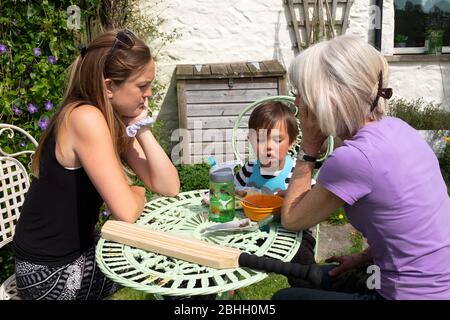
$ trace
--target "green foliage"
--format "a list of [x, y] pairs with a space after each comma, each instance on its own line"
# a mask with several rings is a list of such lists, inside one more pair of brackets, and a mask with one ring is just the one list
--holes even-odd
[[[126, 27], [133, 30], [141, 38], [157, 42], [160, 48], [180, 36], [175, 29], [170, 32], [162, 32], [158, 29], [164, 21], [161, 17], [145, 15], [139, 6], [140, 0], [121, 0], [127, 9], [118, 15], [116, 11], [120, 8], [114, 0], [88, 0], [81, 3], [70, 0], [57, 1], [47, 0], [41, 1], [23, 0], [21, 1], [0, 1], [0, 122], [14, 124], [26, 130], [37, 140], [60, 104], [65, 87], [66, 70], [79, 53], [78, 46], [92, 36], [93, 28], [97, 33], [101, 28], [92, 25], [92, 21], [98, 21], [102, 6], [109, 8], [110, 12], [106, 15], [108, 23], [102, 27]], [[72, 5], [81, 6], [81, 29], [75, 31], [69, 30], [67, 8]], [[154, 135], [168, 154], [169, 148], [168, 134], [164, 129], [164, 123], [157, 121], [154, 126]], [[159, 93], [166, 88], [155, 80], [153, 87], [155, 99], [150, 102], [150, 110], [157, 110], [162, 98]], [[127, 23], [122, 25], [113, 19], [120, 19]], [[153, 57], [158, 53], [153, 50]], [[89, 25], [89, 31], [84, 27]]]
[[349, 222], [346, 216], [346, 214], [343, 208], [338, 208], [327, 220], [327, 222], [333, 225], [341, 225]]
[[444, 149], [438, 158], [440, 167], [442, 174], [443, 177], [449, 189], [450, 189], [450, 141], [448, 141]]
[[363, 250], [363, 246], [364, 242], [363, 241], [364, 238], [361, 232], [355, 231], [350, 234], [350, 240], [352, 244], [351, 248], [350, 249], [350, 254], [353, 254], [361, 252]]
[[407, 41], [408, 40], [408, 36], [407, 36], [400, 34], [396, 34], [395, 37], [395, 43], [403, 43]]
[[0, 284], [2, 283], [10, 276], [14, 273], [14, 259], [10, 248], [6, 247], [4, 247], [0, 249]]
[[210, 166], [204, 163], [202, 164], [186, 165], [176, 165], [179, 174], [181, 186], [181, 192], [194, 190], [199, 189], [209, 189], [209, 172]]
[[[0, 2], [0, 43], [4, 50], [0, 51], [0, 121], [17, 125], [26, 130], [37, 139], [56, 110], [62, 98], [64, 86], [66, 70], [78, 53], [76, 46], [76, 39], [79, 34], [68, 29], [67, 24], [67, 7], [71, 5], [73, 1], [4, 1]], [[99, 0], [85, 2], [88, 9], [95, 9]], [[81, 14], [85, 16], [96, 10], [83, 10]]]
[[[48, 0], [39, 1], [27, 0], [18, 1], [0, 1], [0, 122], [16, 125], [27, 131], [38, 141], [42, 132], [60, 105], [65, 87], [66, 71], [79, 53], [78, 44], [85, 41], [93, 30], [87, 30], [83, 27], [98, 18], [99, 8], [108, 0], [88, 0], [84, 1], [62, 0], [58, 1]], [[123, 26], [133, 29], [141, 37], [154, 40], [158, 38], [163, 46], [179, 36], [175, 31], [167, 34], [157, 31], [163, 19], [146, 16], [138, 9], [139, 0], [133, 0], [131, 11], [127, 11], [129, 26]], [[9, 248], [1, 248], [0, 253], [0, 283], [13, 273], [14, 260]], [[71, 5], [81, 6], [81, 29], [74, 31], [69, 30], [67, 8]], [[15, 135], [14, 141], [4, 148], [5, 153], [19, 149], [34, 149], [33, 145], [19, 135]], [[167, 134], [162, 122], [157, 121], [153, 128], [154, 135], [168, 154]], [[156, 110], [162, 96], [157, 94], [165, 88], [156, 82], [152, 90], [156, 98], [150, 102], [150, 110]], [[0, 142], [2, 146], [8, 145], [6, 135], [1, 135]], [[102, 208], [99, 227], [109, 216], [103, 214]], [[147, 198], [151, 199], [152, 193], [147, 191]]]
[[422, 98], [414, 100], [395, 99], [389, 104], [388, 113], [389, 115], [397, 117], [403, 120], [418, 130], [446, 130], [450, 129], [450, 113], [439, 106], [432, 103], [425, 103]]

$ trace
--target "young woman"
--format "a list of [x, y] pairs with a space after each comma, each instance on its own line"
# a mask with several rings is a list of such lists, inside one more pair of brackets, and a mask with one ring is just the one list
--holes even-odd
[[152, 97], [151, 86], [155, 76], [155, 64], [148, 47], [128, 30], [106, 32], [96, 37], [81, 53], [70, 68], [67, 88], [61, 106], [41, 139], [33, 161], [32, 170], [35, 177], [27, 194], [16, 229], [13, 244], [16, 259], [15, 270], [19, 296], [23, 299], [101, 299], [116, 289], [100, 272], [95, 263], [96, 226], [101, 206], [104, 202], [116, 220], [134, 222], [142, 212], [145, 201], [145, 191], [143, 187], [130, 186], [123, 164], [128, 165], [152, 192], [174, 197], [178, 193], [180, 184], [177, 171], [153, 135], [148, 125], [152, 121], [147, 115], [148, 100]]

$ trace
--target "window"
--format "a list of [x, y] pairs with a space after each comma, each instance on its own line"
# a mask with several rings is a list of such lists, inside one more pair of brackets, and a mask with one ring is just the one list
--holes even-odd
[[439, 52], [450, 53], [450, 0], [394, 0], [395, 19], [394, 42], [394, 53], [400, 54], [411, 53]]

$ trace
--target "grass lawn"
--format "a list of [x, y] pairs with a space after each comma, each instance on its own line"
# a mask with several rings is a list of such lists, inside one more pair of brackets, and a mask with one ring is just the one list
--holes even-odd
[[[239, 290], [242, 294], [242, 298], [246, 300], [270, 300], [273, 294], [277, 291], [283, 288], [289, 287], [287, 280], [287, 278], [281, 275], [274, 274], [270, 274], [267, 278], [253, 285], [243, 288]], [[153, 295], [146, 293], [134, 290], [130, 288], [123, 288], [111, 297], [112, 300], [150, 300], [154, 299]], [[240, 299], [239, 295], [235, 295], [230, 299]]]

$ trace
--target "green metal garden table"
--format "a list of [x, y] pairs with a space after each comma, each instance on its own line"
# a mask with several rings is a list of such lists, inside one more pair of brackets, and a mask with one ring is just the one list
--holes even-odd
[[[262, 280], [267, 277], [266, 273], [247, 268], [216, 269], [135, 248], [101, 238], [98, 243], [96, 250], [96, 260], [103, 273], [114, 281], [124, 286], [149, 293], [165, 296], [184, 296], [216, 294], [248, 286]], [[279, 223], [272, 223], [264, 228], [249, 232], [226, 232], [202, 234], [200, 230], [215, 223], [208, 220], [208, 207], [202, 204], [202, 195], [206, 190], [198, 190], [181, 193], [175, 197], [162, 197], [146, 203], [144, 211], [136, 223], [154, 230], [160, 230], [180, 235], [189, 236], [199, 240], [239, 249], [248, 253], [279, 259], [283, 261], [290, 261], [300, 247], [302, 236], [301, 232], [294, 232], [286, 230]], [[237, 216], [242, 215], [239, 209]]]

